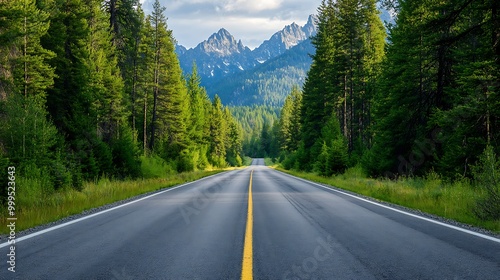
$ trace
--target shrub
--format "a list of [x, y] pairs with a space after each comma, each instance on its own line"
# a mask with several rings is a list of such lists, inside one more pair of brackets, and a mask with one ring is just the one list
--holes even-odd
[[141, 162], [141, 172], [144, 178], [160, 178], [165, 177], [165, 175], [171, 174], [175, 173], [175, 169], [172, 169], [171, 165], [164, 160], [160, 157], [155, 155], [156, 156], [146, 157], [144, 156], [140, 158]]
[[195, 150], [191, 150], [185, 149], [181, 151], [179, 157], [178, 155], [177, 171], [180, 172], [185, 172], [192, 171], [195, 169], [195, 165], [198, 160], [199, 155], [199, 151]]
[[497, 159], [492, 146], [487, 146], [484, 152], [481, 156], [477, 165], [472, 168], [475, 182], [478, 186], [486, 190], [486, 195], [483, 197], [477, 200], [476, 207], [473, 212], [482, 220], [500, 220], [500, 163]]
[[63, 162], [59, 160], [54, 160], [50, 166], [50, 176], [52, 184], [55, 190], [56, 190], [64, 188], [69, 187], [72, 185], [73, 181], [72, 175], [69, 171], [66, 166]]
[[140, 150], [134, 142], [133, 134], [130, 128], [125, 127], [120, 129], [120, 137], [112, 142], [112, 152], [114, 169], [114, 174], [122, 178], [127, 177], [136, 178], [141, 176], [141, 172], [139, 156]]

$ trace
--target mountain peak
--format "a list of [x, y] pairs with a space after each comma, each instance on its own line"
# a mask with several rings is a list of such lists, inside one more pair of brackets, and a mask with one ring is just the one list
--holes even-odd
[[218, 32], [211, 36], [218, 35], [222, 37], [234, 37], [230, 34], [231, 33], [224, 28], [221, 28]]
[[246, 47], [242, 44], [241, 40], [237, 41], [225, 28], [221, 28], [218, 32], [210, 36], [209, 39], [199, 44], [196, 48], [199, 49], [208, 54], [213, 54], [219, 57], [225, 57], [230, 56], [236, 53], [241, 53], [245, 51]]
[[306, 24], [303, 28], [302, 28], [307, 37], [308, 38], [316, 34], [316, 28], [317, 16], [315, 15], [310, 15]]
[[261, 46], [254, 50], [258, 62], [264, 61], [282, 54], [286, 51], [306, 40], [316, 33], [316, 29], [315, 22], [316, 16], [310, 15], [307, 24], [302, 27], [295, 22], [290, 25], [285, 26], [282, 30], [274, 34], [270, 39], [265, 41]]
[[316, 15], [312, 14], [311, 14], [308, 19], [308, 21], [306, 25], [314, 25], [318, 19], [318, 17]]

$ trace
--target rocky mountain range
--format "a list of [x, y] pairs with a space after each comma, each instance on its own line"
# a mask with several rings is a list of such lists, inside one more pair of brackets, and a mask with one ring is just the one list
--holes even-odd
[[[284, 54], [304, 42], [308, 41], [310, 37], [316, 34], [316, 30], [315, 23], [316, 17], [312, 14], [304, 26], [300, 26], [296, 23], [286, 26], [280, 31], [276, 32], [270, 39], [265, 41], [258, 47], [252, 50], [245, 46], [240, 40], [236, 40], [227, 30], [223, 28], [218, 31], [192, 49], [187, 49], [179, 44], [176, 49], [184, 73], [191, 73], [193, 64], [196, 63], [199, 74], [202, 80], [202, 85], [206, 87], [210, 97], [218, 93], [228, 99], [230, 94], [226, 93], [226, 89], [222, 95], [220, 83], [220, 81], [229, 77], [242, 76], [242, 74], [249, 73], [261, 68], [272, 60]], [[235, 100], [222, 100], [226, 103], [240, 104], [243, 102], [235, 102]], [[217, 92], [214, 92], [213, 88], [217, 88]], [[239, 84], [237, 88], [241, 88]], [[241, 96], [241, 89], [239, 91]]]

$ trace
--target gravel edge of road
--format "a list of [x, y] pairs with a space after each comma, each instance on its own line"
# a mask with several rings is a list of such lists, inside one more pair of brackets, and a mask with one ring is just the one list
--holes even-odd
[[306, 181], [309, 181], [316, 184], [342, 192], [380, 204], [386, 206], [399, 210], [407, 212], [418, 216], [430, 219], [450, 225], [482, 234], [496, 238], [500, 240], [500, 233], [496, 233], [486, 229], [482, 228], [459, 222], [455, 220], [424, 212], [420, 210], [411, 208], [381, 200], [371, 197], [360, 194], [334, 186], [323, 183], [313, 181], [292, 175], [277, 169], [271, 168], [272, 169], [287, 175], [299, 178]]
[[[109, 209], [152, 195], [170, 189], [187, 184], [189, 184], [206, 178], [211, 176], [216, 175], [214, 174], [196, 180], [168, 187], [163, 188], [145, 193], [122, 200], [101, 206], [86, 210], [80, 213], [65, 217], [55, 221], [45, 224], [26, 229], [22, 231], [16, 232], [16, 239], [39, 231], [82, 218], [86, 216], [90, 215]], [[2, 234], [0, 237], [0, 244], [7, 242], [9, 234]], [[228, 170], [217, 173], [218, 174], [222, 174], [222, 173], [231, 171], [233, 170]]]

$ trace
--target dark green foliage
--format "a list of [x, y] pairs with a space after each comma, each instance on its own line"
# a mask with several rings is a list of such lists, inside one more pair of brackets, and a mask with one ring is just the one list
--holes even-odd
[[319, 154], [314, 165], [314, 171], [318, 173], [319, 175], [324, 176], [329, 176], [331, 175], [329, 163], [330, 163], [330, 149], [326, 144], [326, 142], [323, 142], [320, 153]]
[[471, 177], [471, 167], [488, 144], [497, 147], [499, 110], [497, 105], [499, 90], [499, 66], [498, 37], [498, 1], [474, 1], [458, 0], [445, 2], [439, 1], [403, 1], [399, 3], [396, 25], [391, 28], [386, 60], [384, 61], [376, 100], [374, 117], [377, 121], [374, 128], [374, 145], [364, 158], [364, 165], [371, 175], [420, 175], [434, 169], [449, 178]]
[[[2, 175], [0, 175], [0, 182], [3, 186], [7, 186], [8, 184], [8, 167], [12, 165], [10, 165], [10, 161], [9, 159], [5, 157], [4, 153], [1, 149], [0, 152], [0, 172], [2, 172]], [[8, 196], [7, 187], [2, 187], [4, 188], [0, 188], [0, 205], [4, 205], [3, 204], [6, 200]]]
[[478, 164], [473, 167], [474, 180], [478, 187], [486, 189], [486, 193], [485, 197], [479, 199], [475, 208], [474, 209], [475, 214], [480, 218], [484, 220], [500, 220], [500, 164], [492, 146], [487, 146], [484, 152], [480, 157]]
[[[36, 181], [36, 186], [27, 186], [26, 191], [30, 195], [46, 195], [72, 187], [81, 191], [85, 181], [98, 179], [103, 176], [118, 179], [161, 176], [167, 173], [204, 169], [211, 166], [242, 165], [242, 127], [219, 101], [214, 108], [195, 72], [186, 80], [182, 77], [179, 63], [174, 51], [175, 40], [167, 25], [164, 10], [157, 0], [152, 16], [145, 16], [137, 0], [58, 0], [54, 1], [14, 0], [0, 2], [0, 129], [0, 168], [15, 166], [23, 178]], [[218, 123], [209, 118], [214, 112]], [[6, 197], [3, 188], [0, 197]], [[140, 161], [140, 153], [151, 157], [142, 157]]]
[[141, 164], [139, 159], [140, 151], [136, 144], [135, 145], [134, 136], [130, 128], [126, 127], [122, 127], [120, 131], [119, 137], [113, 141], [112, 146], [113, 163], [114, 169], [113, 173], [122, 178], [130, 177], [135, 178], [141, 176], [140, 164]]
[[[243, 154], [253, 157], [264, 157], [260, 138], [264, 125], [267, 124], [270, 128], [275, 124], [279, 114], [279, 108], [267, 106], [253, 106], [251, 107], [243, 106], [241, 107], [229, 107], [230, 110], [239, 124], [241, 124], [242, 146]], [[276, 148], [273, 154], [279, 155], [278, 149]]]
[[58, 153], [55, 160], [50, 163], [49, 170], [50, 176], [54, 190], [56, 190], [73, 186], [73, 178], [71, 172], [72, 170], [69, 169], [60, 154]]
[[226, 135], [227, 125], [225, 121], [223, 113], [223, 109], [220, 98], [217, 96], [215, 96], [212, 106], [210, 118], [210, 133], [211, 141], [210, 154], [211, 162], [215, 165], [220, 167], [225, 165], [226, 149]]
[[[304, 86], [301, 119], [302, 135], [307, 155], [301, 164], [309, 171], [312, 167], [314, 158], [326, 150], [322, 149], [321, 133], [322, 127], [328, 120], [332, 113], [336, 111], [342, 133], [346, 137], [349, 153], [360, 153], [358, 149], [362, 149], [370, 144], [371, 105], [376, 82], [377, 70], [383, 56], [384, 40], [385, 32], [378, 16], [374, 1], [328, 1], [324, 0], [319, 8], [318, 25], [318, 33], [313, 39], [313, 44], [316, 48], [316, 52]], [[362, 143], [359, 148], [353, 144]]]
[[43, 99], [35, 96], [29, 96], [26, 98], [21, 95], [12, 95], [3, 105], [4, 110], [0, 115], [2, 122], [0, 129], [0, 139], [2, 139], [2, 147], [7, 153], [13, 162], [18, 163], [27, 164], [31, 162], [39, 166], [43, 166], [49, 163], [52, 157], [51, 153], [57, 142], [57, 130], [47, 119], [47, 114], [43, 106]]
[[341, 133], [337, 115], [333, 114], [323, 128], [320, 140], [318, 141], [316, 145], [321, 145], [321, 149], [318, 157], [314, 164], [314, 170], [323, 176], [330, 176], [333, 174], [338, 174], [343, 172], [346, 168], [348, 164], [348, 148], [344, 137]]
[[293, 168], [295, 163], [298, 162], [297, 159], [296, 153], [286, 154], [285, 152], [280, 158], [281, 164], [285, 169], [289, 170]]
[[301, 116], [302, 97], [302, 93], [298, 87], [294, 87], [290, 95], [285, 99], [285, 103], [281, 111], [280, 118], [278, 126], [278, 132], [276, 133], [280, 149], [287, 152], [291, 152], [296, 150], [298, 146], [300, 140], [301, 124], [300, 120]]
[[180, 172], [192, 171], [195, 170], [196, 166], [197, 156], [195, 151], [186, 150], [182, 150], [179, 155], [177, 167], [177, 171]]

